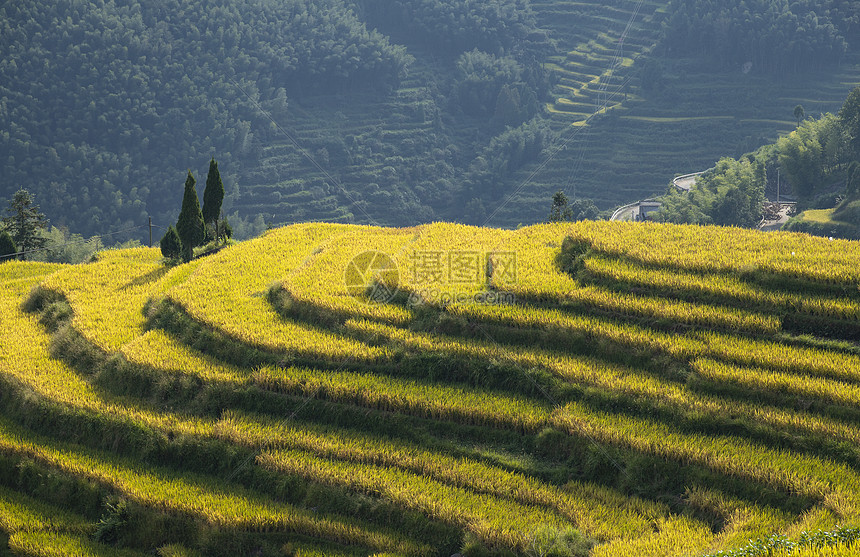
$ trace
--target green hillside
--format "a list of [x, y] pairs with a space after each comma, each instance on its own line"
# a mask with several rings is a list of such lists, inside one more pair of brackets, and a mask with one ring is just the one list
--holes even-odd
[[[860, 60], [851, 48], [836, 66], [827, 64], [797, 72], [769, 72], [754, 64], [745, 74], [742, 62], [730, 65], [700, 57], [694, 48], [668, 50], [665, 37], [673, 28], [668, 20], [679, 5], [695, 5], [695, 1], [668, 3], [613, 2], [600, 4], [553, 2], [532, 2], [540, 23], [554, 30], [561, 50], [570, 53], [555, 59], [553, 68], [560, 77], [553, 93], [558, 100], [548, 111], [568, 145], [500, 212], [499, 223], [532, 222], [522, 214], [540, 220], [550, 194], [561, 187], [571, 194], [594, 199], [602, 209], [664, 193], [673, 175], [709, 169], [722, 155], [736, 157], [795, 129], [792, 108], [801, 103], [809, 116], [838, 111], [848, 92], [860, 82]], [[570, 131], [563, 125], [579, 123], [593, 113], [599, 87], [606, 86], [609, 113], [592, 119], [588, 129]], [[637, 15], [618, 53], [621, 64], [609, 73], [620, 38], [633, 13]], [[590, 33], [576, 37], [571, 29], [582, 29], [584, 21]], [[696, 26], [690, 26], [691, 42], [696, 42]], [[522, 172], [518, 178], [525, 182], [530, 173]]]
[[[770, 3], [768, 11], [752, 0], [737, 10], [725, 2], [506, 0], [493, 6], [466, 1], [397, 0], [396, 4], [366, 0], [215, 2], [137, 4], [124, 2], [34, 2], [3, 6], [0, 76], [0, 200], [9, 199], [20, 186], [30, 190], [54, 224], [86, 235], [119, 232], [117, 239], [139, 236], [148, 215], [165, 228], [175, 220], [186, 169], [201, 174], [213, 154], [221, 163], [227, 189], [225, 214], [273, 224], [307, 221], [331, 221], [406, 226], [440, 219], [507, 227], [544, 220], [552, 193], [562, 188], [571, 197], [592, 199], [603, 209], [663, 192], [672, 175], [709, 168], [720, 156], [738, 156], [794, 128], [793, 108], [801, 103], [810, 117], [836, 109], [860, 79], [860, 59], [853, 41], [859, 16], [853, 3], [839, 0]], [[769, 37], [766, 48], [750, 43], [749, 36]], [[762, 11], [769, 17], [756, 19], [748, 14]]]
[[777, 555], [852, 554], [860, 536], [860, 431], [857, 426], [860, 372], [857, 242], [714, 227], [584, 222], [525, 227], [515, 231], [444, 224], [394, 229], [340, 224], [302, 224], [279, 229], [183, 265], [166, 267], [154, 248], [102, 252], [93, 263], [73, 266], [20, 261], [0, 264], [0, 555], [246, 555], [561, 555], [636, 556]]

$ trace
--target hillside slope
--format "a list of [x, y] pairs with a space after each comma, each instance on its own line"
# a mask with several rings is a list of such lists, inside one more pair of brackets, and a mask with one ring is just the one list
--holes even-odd
[[[663, 37], [673, 21], [669, 1], [503, 0], [494, 10], [481, 3], [398, 0], [395, 9], [374, 0], [291, 0], [287, 2], [222, 0], [214, 4], [165, 2], [152, 6], [123, 2], [33, 2], [3, 7], [0, 77], [0, 171], [7, 178], [0, 186], [0, 201], [9, 199], [20, 186], [31, 190], [53, 224], [84, 234], [119, 233], [115, 239], [140, 238], [148, 215], [164, 228], [176, 218], [186, 169], [204, 172], [211, 156], [219, 159], [227, 188], [225, 214], [272, 224], [317, 221], [406, 226], [441, 220], [506, 227], [543, 221], [553, 192], [564, 189], [569, 197], [592, 199], [603, 209], [663, 192], [673, 174], [703, 170], [725, 155], [737, 156], [794, 128], [793, 108], [801, 103], [809, 115], [836, 110], [848, 91], [860, 81], [860, 62], [852, 41], [837, 63], [805, 64], [798, 72], [766, 71], [770, 66], [747, 66], [716, 62]], [[828, 0], [822, 3], [820, 21], [829, 25], [826, 6], [851, 3]]]
[[0, 401], [0, 540], [12, 555], [187, 555], [482, 555], [682, 556], [710, 554], [778, 533], [803, 543], [852, 543], [854, 529], [811, 538], [800, 535], [860, 520], [860, 431], [857, 427], [860, 373], [859, 243], [727, 228], [583, 222], [502, 230], [442, 224], [396, 229], [337, 224], [302, 224], [276, 230], [203, 259], [169, 269], [151, 248], [103, 252], [94, 263], [70, 266], [17, 262], [0, 265]]

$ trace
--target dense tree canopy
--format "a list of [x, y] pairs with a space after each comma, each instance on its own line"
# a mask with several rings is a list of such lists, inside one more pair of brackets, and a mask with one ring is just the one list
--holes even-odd
[[856, 86], [848, 96], [838, 114], [840, 121], [847, 139], [853, 149], [855, 158], [860, 161], [860, 86]]
[[515, 126], [539, 113], [538, 99], [547, 93], [547, 82], [540, 71], [523, 67], [515, 58], [508, 56], [499, 57], [477, 50], [472, 50], [461, 55], [456, 61], [457, 75], [455, 90], [455, 98], [459, 104], [459, 108], [469, 114], [492, 118], [498, 127]]
[[497, 200], [504, 192], [502, 186], [505, 182], [505, 178], [527, 163], [537, 161], [553, 136], [546, 122], [535, 118], [515, 128], [510, 128], [492, 139], [487, 147], [483, 149], [472, 162], [466, 177], [466, 192], [470, 194], [479, 194], [487, 200]]
[[822, 65], [836, 64], [848, 48], [848, 40], [855, 40], [860, 30], [860, 9], [857, 2], [838, 0], [815, 1], [811, 0], [714, 0], [673, 0], [669, 12], [671, 16], [666, 25], [664, 43], [669, 51], [679, 54], [697, 54], [723, 66], [740, 66], [750, 62], [756, 72], [797, 72]]
[[[0, 202], [12, 198], [5, 184], [24, 183], [42, 200], [44, 209], [58, 226], [89, 235], [139, 228], [150, 215], [159, 226], [174, 221], [180, 197], [169, 185], [176, 170], [190, 166], [196, 171], [217, 152], [224, 169], [224, 212], [230, 214], [240, 197], [242, 213], [230, 216], [237, 233], [251, 228], [258, 212], [269, 212], [266, 221], [288, 208], [289, 218], [366, 219], [373, 208], [384, 208], [380, 217], [390, 224], [435, 219], [432, 207], [459, 215], [463, 205], [456, 206], [470, 164], [506, 126], [516, 127], [541, 113], [549, 86], [540, 60], [553, 46], [539, 27], [527, 0], [493, 2], [410, 0], [378, 2], [371, 0], [230, 0], [144, 3], [86, 0], [79, 2], [36, 0], [0, 6], [0, 172], [7, 180], [0, 187]], [[378, 114], [388, 120], [405, 117], [402, 128], [416, 127], [411, 137], [381, 133], [326, 131], [302, 142], [316, 164], [301, 157], [284, 162], [283, 168], [257, 172], [273, 139], [283, 141], [288, 108], [311, 98], [340, 96], [376, 108], [403, 79], [410, 79], [414, 58], [374, 28], [389, 32], [404, 44], [428, 46], [431, 57], [444, 55], [438, 82], [421, 77], [429, 85], [414, 102], [397, 99], [398, 115], [384, 105]], [[316, 163], [335, 177], [345, 164], [364, 169], [346, 189], [317, 171]], [[475, 48], [477, 64], [458, 72], [456, 59]], [[264, 187], [239, 193], [239, 183]]]
[[838, 118], [830, 113], [817, 120], [807, 120], [801, 123], [794, 132], [779, 139], [777, 145], [780, 166], [784, 175], [788, 180], [795, 194], [806, 198], [828, 184], [832, 176], [839, 173], [841, 167], [846, 161], [848, 142], [845, 132]]
[[[554, 6], [522, 0], [226, 0], [153, 3], [33, 0], [0, 6], [0, 176], [0, 205], [8, 202], [19, 185], [32, 190], [59, 231], [111, 235], [112, 240], [143, 238], [148, 215], [158, 227], [175, 222], [181, 199], [174, 174], [189, 167], [199, 176], [217, 152], [224, 191], [222, 207], [238, 237], [249, 237], [272, 225], [305, 220], [354, 221], [401, 225], [438, 220], [484, 221], [525, 178], [524, 167], [538, 162], [561, 134], [569, 134], [566, 118], [585, 118], [594, 108], [593, 91], [621, 85], [633, 109], [641, 94], [669, 97], [679, 64], [654, 58], [668, 51], [714, 56], [722, 67], [748, 61], [777, 72], [837, 61], [843, 45], [858, 34], [859, 3], [842, 1], [774, 3], [674, 0], [673, 9], [637, 19], [626, 44], [650, 45], [660, 36], [660, 18], [669, 18], [665, 48], [627, 50], [619, 37], [632, 2]], [[609, 163], [615, 172], [588, 171], [585, 195], [607, 204], [631, 191], [656, 186], [677, 167], [669, 157], [641, 180], [644, 160], [616, 150], [617, 140], [643, 137], [611, 132], [621, 110], [591, 119], [580, 150], [590, 158], [584, 169]], [[523, 221], [545, 218], [545, 198], [566, 180], [574, 142], [568, 150], [552, 150], [558, 155], [498, 218], [513, 226], [523, 213], [517, 204], [531, 207]], [[618, 75], [603, 77], [615, 46], [619, 47]], [[668, 32], [686, 22], [698, 26], [694, 32]], [[609, 197], [594, 195], [596, 181], [604, 181]], [[779, 108], [788, 120], [795, 102]], [[644, 126], [648, 115], [622, 127]], [[619, 72], [631, 68], [623, 82]]]
[[372, 23], [395, 37], [407, 33], [424, 43], [454, 55], [467, 50], [477, 49], [496, 54], [516, 48], [533, 53], [545, 50], [549, 44], [546, 32], [538, 28], [528, 0], [496, 0], [492, 2], [476, 2], [472, 0], [354, 0], [357, 7]]
[[723, 157], [714, 168], [698, 178], [694, 187], [688, 192], [674, 191], [664, 198], [661, 210], [655, 214], [657, 219], [666, 222], [701, 224], [712, 224], [729, 226], [754, 227], [761, 221], [764, 199], [765, 177], [764, 164], [745, 158], [738, 160]]

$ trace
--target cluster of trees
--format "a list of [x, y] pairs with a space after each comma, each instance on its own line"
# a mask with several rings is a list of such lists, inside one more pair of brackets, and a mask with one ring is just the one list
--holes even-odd
[[599, 215], [599, 210], [591, 200], [583, 199], [577, 199], [570, 203], [565, 193], [560, 190], [553, 195], [550, 212], [547, 221], [550, 222], [559, 222], [589, 220], [596, 220]]
[[516, 126], [540, 112], [539, 99], [545, 97], [549, 89], [549, 81], [546, 74], [540, 66], [525, 67], [512, 56], [498, 56], [477, 50], [462, 53], [456, 63], [457, 72], [452, 99], [456, 101], [458, 110], [483, 118], [490, 118], [497, 129], [503, 129], [507, 126]]
[[498, 199], [505, 191], [501, 186], [509, 176], [526, 164], [537, 161], [543, 151], [555, 137], [546, 121], [539, 118], [535, 118], [515, 128], [510, 128], [493, 138], [487, 146], [480, 151], [470, 165], [465, 180], [467, 193], [491, 201]]
[[802, 198], [808, 198], [828, 185], [840, 180], [844, 164], [850, 162], [846, 130], [837, 116], [829, 113], [820, 118], [802, 121], [795, 131], [779, 139], [776, 144], [776, 150], [781, 171], [790, 184], [794, 194]]
[[516, 50], [533, 55], [544, 52], [551, 44], [545, 31], [538, 28], [534, 14], [527, 0], [495, 0], [491, 2], [477, 2], [473, 0], [353, 0], [360, 14], [375, 27], [383, 30], [398, 39], [407, 34], [420, 44], [431, 47], [436, 51], [455, 56], [464, 51], [476, 49], [495, 54]]
[[771, 150], [772, 164], [778, 165], [782, 174], [787, 180], [794, 194], [807, 203], [826, 192], [836, 189], [847, 189], [844, 194], [851, 197], [852, 163], [860, 162], [860, 85], [848, 95], [837, 115], [827, 113], [818, 118], [803, 120], [793, 132], [780, 138]]
[[[106, 248], [100, 236], [85, 238], [81, 235], [55, 226], [48, 227], [48, 220], [39, 208], [30, 192], [24, 189], [18, 189], [6, 209], [6, 215], [0, 222], [0, 263], [18, 259], [26, 259], [59, 263], [75, 264], [90, 260], [95, 253]], [[121, 249], [141, 245], [135, 240], [116, 243], [113, 248]]]
[[815, 121], [806, 121], [793, 133], [778, 142], [780, 163], [787, 169], [793, 187], [803, 195], [803, 207], [833, 209], [828, 222], [815, 222], [804, 219], [790, 219], [786, 229], [820, 235], [860, 239], [860, 85], [853, 90], [844, 103], [837, 116], [828, 114]]
[[41, 233], [49, 225], [45, 215], [41, 213], [31, 194], [26, 189], [19, 189], [14, 195], [7, 209], [7, 214], [2, 220], [2, 226], [0, 226], [0, 262], [8, 261], [16, 257], [23, 257], [45, 247], [47, 240]]
[[196, 180], [189, 169], [185, 183], [182, 204], [176, 226], [170, 226], [160, 242], [161, 253], [164, 257], [172, 260], [181, 259], [186, 262], [193, 258], [193, 250], [208, 241], [225, 242], [232, 237], [232, 229], [227, 220], [221, 216], [221, 207], [224, 197], [224, 189], [217, 162], [213, 158], [210, 162], [203, 198], [204, 202], [202, 210], [196, 190]]
[[853, 89], [846, 99], [838, 114], [838, 117], [844, 131], [850, 154], [856, 160], [860, 160], [860, 86]]
[[[155, 222], [175, 222], [180, 201], [170, 170], [199, 160], [193, 174], [205, 171], [204, 164], [216, 151], [226, 172], [224, 209], [240, 236], [243, 229], [257, 230], [258, 211], [271, 223], [320, 218], [346, 221], [370, 217], [386, 224], [463, 218], [463, 201], [475, 198], [487, 205], [512, 185], [514, 172], [536, 159], [549, 140], [549, 128], [540, 121], [551, 83], [542, 63], [555, 45], [538, 25], [528, 0], [477, 2], [470, 0], [300, 0], [241, 2], [230, 0], [148, 3], [36, 0], [0, 6], [4, 40], [0, 48], [0, 170], [0, 203], [15, 194], [6, 184], [26, 183], [58, 228], [90, 236], [128, 230], [151, 216]], [[268, 115], [283, 126], [288, 116], [311, 114], [321, 125], [299, 139], [324, 169], [349, 187], [347, 192], [299, 155], [268, 165], [269, 145], [287, 140]], [[310, 99], [332, 99], [349, 92], [348, 103], [368, 106], [366, 113], [354, 109], [306, 112]], [[352, 118], [397, 121], [396, 133], [349, 124], [343, 132], [331, 122]], [[407, 78], [415, 99], [389, 93]], [[422, 57], [421, 65], [402, 47], [375, 29], [391, 35]]]
[[765, 195], [765, 165], [756, 160], [754, 156], [746, 156], [738, 160], [723, 157], [714, 168], [698, 178], [694, 187], [688, 192], [671, 191], [663, 200], [661, 210], [655, 214], [655, 219], [667, 222], [698, 224], [711, 224], [727, 226], [754, 227], [761, 221]]
[[[796, 130], [776, 141], [738, 159], [722, 158], [713, 169], [700, 177], [688, 194], [672, 190], [663, 200], [663, 206], [655, 218], [668, 222], [729, 225], [754, 227], [761, 221], [766, 186], [778, 180], [787, 184], [802, 206], [814, 206], [816, 197], [824, 195], [823, 203], [830, 209], [839, 200], [841, 209], [860, 199], [860, 85], [849, 94], [838, 115], [826, 114], [817, 119], [807, 119], [800, 122]], [[802, 106], [795, 110], [795, 117], [803, 118]]]
[[857, 37], [860, 32], [860, 6], [855, 2], [847, 0], [697, 0], [673, 0], [669, 10], [671, 14], [664, 31], [663, 43], [669, 53], [696, 54], [720, 65], [738, 67], [750, 61], [756, 72], [786, 72], [795, 73], [825, 65], [836, 64], [849, 48], [848, 40]]

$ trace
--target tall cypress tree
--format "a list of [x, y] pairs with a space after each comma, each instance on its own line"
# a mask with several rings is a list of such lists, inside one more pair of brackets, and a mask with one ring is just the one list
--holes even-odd
[[202, 211], [203, 219], [205, 224], [214, 223], [215, 235], [216, 240], [220, 239], [219, 220], [224, 194], [224, 188], [216, 162], [213, 157], [210, 161], [203, 198], [203, 206]]
[[190, 261], [193, 256], [193, 248], [202, 244], [205, 235], [203, 218], [195, 186], [196, 182], [189, 169], [186, 180], [183, 201], [176, 228], [182, 244], [184, 261]]

